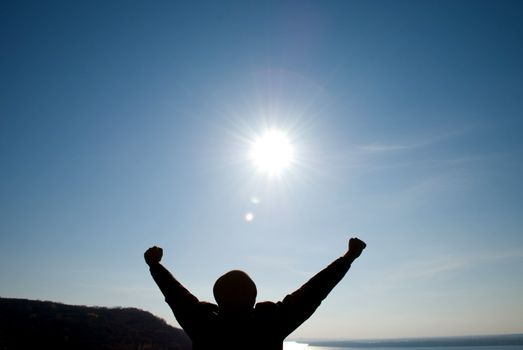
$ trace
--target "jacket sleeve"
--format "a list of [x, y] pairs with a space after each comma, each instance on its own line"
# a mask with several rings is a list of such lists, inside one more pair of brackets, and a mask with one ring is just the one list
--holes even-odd
[[201, 302], [192, 294], [179, 282], [173, 276], [165, 267], [160, 264], [156, 264], [151, 266], [150, 267], [150, 272], [154, 280], [160, 289], [164, 296], [166, 301], [171, 308], [175, 317], [182, 328], [190, 335], [195, 328], [198, 318]]
[[291, 333], [310, 317], [335, 286], [340, 282], [350, 268], [352, 260], [345, 256], [337, 259], [313, 277], [296, 291], [286, 296], [281, 302], [277, 303], [281, 311], [282, 319], [282, 336], [285, 337]]

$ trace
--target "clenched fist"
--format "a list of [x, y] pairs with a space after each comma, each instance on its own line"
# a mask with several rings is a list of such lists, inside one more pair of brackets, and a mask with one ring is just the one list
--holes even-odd
[[144, 258], [147, 264], [150, 266], [160, 263], [161, 260], [163, 255], [163, 249], [159, 247], [155, 246], [152, 247], [146, 250], [144, 254]]
[[346, 255], [350, 256], [351, 258], [355, 259], [360, 256], [361, 252], [362, 253], [363, 249], [365, 249], [366, 245], [363, 241], [357, 238], [352, 238], [349, 240], [348, 249]]

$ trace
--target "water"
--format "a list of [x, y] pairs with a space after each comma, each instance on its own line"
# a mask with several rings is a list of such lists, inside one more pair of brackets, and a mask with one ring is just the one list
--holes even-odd
[[[300, 348], [295, 348], [296, 350], [300, 349], [315, 350], [523, 350], [523, 345], [505, 345], [503, 346], [456, 346], [420, 347], [383, 347], [369, 348], [347, 347], [325, 347], [307, 346]], [[291, 348], [287, 350], [294, 350], [294, 348]], [[284, 350], [288, 349], [284, 347]]]
[[308, 346], [307, 344], [292, 342], [284, 342], [284, 350], [523, 350], [523, 345], [514, 345], [492, 346], [487, 345], [483, 346], [448, 346], [426, 347], [368, 347], [364, 348], [360, 347], [326, 347]]

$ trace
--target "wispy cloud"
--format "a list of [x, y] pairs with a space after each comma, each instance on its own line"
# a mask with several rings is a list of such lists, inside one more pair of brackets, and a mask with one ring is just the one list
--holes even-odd
[[412, 261], [407, 264], [403, 265], [400, 269], [389, 275], [392, 279], [406, 280], [426, 278], [430, 278], [448, 273], [458, 272], [458, 271], [486, 264], [490, 264], [506, 260], [523, 258], [523, 248], [501, 251], [473, 254], [450, 255], [427, 260], [422, 260]]
[[461, 128], [459, 129], [451, 130], [443, 132], [439, 134], [426, 137], [421, 140], [408, 143], [395, 143], [389, 144], [381, 142], [374, 142], [367, 144], [358, 146], [357, 148], [364, 153], [372, 154], [377, 153], [381, 153], [397, 151], [403, 151], [416, 149], [429, 146], [455, 137], [460, 136], [468, 132], [470, 128]]
[[358, 149], [369, 153], [390, 152], [390, 151], [405, 150], [417, 147], [414, 145], [389, 145], [377, 143], [373, 143], [371, 144], [358, 146]]

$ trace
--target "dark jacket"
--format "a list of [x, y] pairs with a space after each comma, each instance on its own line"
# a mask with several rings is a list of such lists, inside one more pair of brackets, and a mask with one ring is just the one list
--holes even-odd
[[288, 295], [281, 302], [258, 302], [251, 311], [244, 314], [227, 315], [222, 312], [216, 304], [201, 302], [176, 280], [166, 268], [159, 263], [150, 267], [150, 272], [164, 295], [178, 322], [192, 340], [194, 350], [222, 349], [226, 350], [247, 349], [282, 350], [284, 339], [312, 315], [322, 301], [343, 277], [350, 268], [351, 260], [346, 257], [340, 257], [313, 277], [299, 289]]

